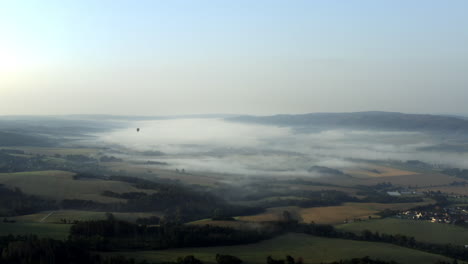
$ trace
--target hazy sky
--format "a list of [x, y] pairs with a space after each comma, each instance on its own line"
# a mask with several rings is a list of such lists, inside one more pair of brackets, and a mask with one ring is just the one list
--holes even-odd
[[0, 114], [129, 114], [150, 115], [216, 113], [241, 113], [260, 114], [380, 110], [410, 112], [453, 113], [468, 113], [468, 9], [468, 1], [392, 0], [350, 1], [346, 0], [300, 1], [289, 0], [185, 1], [139, 1], [93, 0], [21, 1], [0, 1]]

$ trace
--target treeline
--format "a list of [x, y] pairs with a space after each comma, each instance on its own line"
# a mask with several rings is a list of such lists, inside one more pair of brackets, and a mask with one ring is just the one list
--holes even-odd
[[[0, 237], [0, 264], [156, 264], [155, 262], [150, 262], [146, 260], [137, 261], [131, 258], [127, 258], [123, 256], [103, 256], [95, 252], [91, 251], [80, 242], [71, 240], [61, 241], [48, 238], [39, 238], [36, 236], [14, 236], [10, 235]], [[234, 256], [217, 254], [215, 257], [217, 264], [241, 264], [242, 260]], [[159, 264], [204, 264], [193, 256], [180, 257], [176, 262], [164, 262]]]
[[64, 199], [59, 203], [61, 209], [75, 210], [94, 211], [106, 211], [117, 212], [122, 211], [123, 206], [124, 208], [124, 203], [102, 203], [91, 200], [73, 199]]
[[359, 192], [356, 194], [361, 195], [365, 195], [365, 197], [360, 199], [359, 198], [359, 202], [374, 203], [411, 203], [424, 202], [423, 198], [419, 197], [408, 197], [392, 196], [385, 193], [373, 192]]
[[151, 216], [149, 217], [143, 217], [137, 218], [136, 223], [140, 225], [159, 225], [161, 222], [161, 218], [157, 216]]
[[361, 202], [387, 203], [409, 203], [420, 202], [425, 201], [420, 197], [415, 197], [407, 196], [409, 197], [393, 196], [389, 195], [386, 191], [391, 191], [396, 188], [390, 183], [382, 182], [384, 183], [379, 183], [375, 185], [367, 186], [361, 185], [357, 187], [361, 190], [356, 193], [357, 194], [364, 197], [358, 200]]
[[450, 204], [450, 202], [447, 198], [447, 195], [438, 191], [425, 191], [424, 194], [425, 196], [430, 198], [436, 201], [436, 204], [434, 205], [441, 206], [445, 206], [449, 204]]
[[[48, 238], [39, 238], [36, 236], [9, 236], [0, 237], [0, 264], [156, 264], [145, 260], [138, 261], [120, 256], [115, 256], [105, 257], [91, 251], [85, 246], [79, 242], [69, 240], [61, 241]], [[178, 262], [177, 264], [190, 264], [188, 263]], [[166, 264], [175, 264], [177, 263], [163, 263]]]
[[40, 239], [35, 236], [13, 236], [8, 236], [0, 237], [0, 263], [5, 264], [56, 264], [60, 264], [64, 263], [75, 264], [87, 263], [92, 264], [98, 264], [105, 263], [97, 256], [91, 255], [87, 249], [79, 244], [71, 241], [61, 241], [50, 239]]
[[337, 261], [335, 261], [328, 264], [398, 264], [398, 262], [392, 261], [387, 261], [376, 259], [371, 259], [370, 257], [366, 256], [367, 257], [359, 258], [355, 258]]
[[241, 231], [230, 228], [212, 226], [182, 225], [167, 223], [157, 226], [152, 226], [140, 225], [114, 219], [80, 222], [72, 226], [70, 230], [70, 239], [74, 241], [80, 241], [87, 244], [89, 248], [94, 250], [109, 251], [128, 249], [150, 250], [183, 247], [201, 247], [227, 245], [233, 245], [253, 243], [273, 237], [276, 234], [270, 231], [250, 230], [245, 230]]
[[57, 208], [57, 204], [53, 201], [42, 199], [36, 196], [24, 194], [19, 188], [10, 189], [1, 184], [0, 185], [0, 216], [11, 216], [23, 214], [29, 214], [53, 208]]

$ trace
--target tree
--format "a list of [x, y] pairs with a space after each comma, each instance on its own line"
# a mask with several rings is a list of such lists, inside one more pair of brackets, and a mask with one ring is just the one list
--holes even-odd
[[239, 264], [243, 262], [242, 260], [234, 256], [228, 255], [223, 255], [217, 254], [216, 256], [216, 260], [218, 264]]
[[111, 213], [107, 212], [105, 214], [107, 220], [110, 221], [114, 221], [115, 220], [115, 216]]
[[290, 222], [292, 219], [291, 213], [288, 211], [283, 211], [282, 215], [283, 221], [288, 222]]
[[178, 258], [177, 263], [180, 264], [203, 264], [200, 260], [195, 258], [193, 255], [190, 255], [183, 258]]
[[286, 263], [289, 264], [295, 264], [295, 259], [289, 255], [287, 255], [286, 258]]

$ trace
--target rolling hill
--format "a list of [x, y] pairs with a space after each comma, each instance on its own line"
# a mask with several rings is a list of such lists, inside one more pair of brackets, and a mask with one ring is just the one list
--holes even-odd
[[235, 122], [252, 123], [268, 125], [299, 127], [309, 127], [329, 129], [359, 129], [382, 130], [417, 131], [423, 131], [446, 132], [446, 131], [457, 132], [468, 131], [468, 120], [452, 116], [433, 115], [425, 114], [408, 114], [393, 112], [387, 112], [373, 111], [371, 112], [337, 113], [315, 113], [291, 115], [255, 116], [242, 116], [227, 118], [224, 120]]

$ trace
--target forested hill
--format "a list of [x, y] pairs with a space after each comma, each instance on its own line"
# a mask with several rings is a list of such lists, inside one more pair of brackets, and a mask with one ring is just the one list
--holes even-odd
[[333, 113], [316, 113], [292, 115], [254, 116], [242, 116], [226, 118], [227, 121], [249, 123], [283, 126], [300, 127], [335, 128], [369, 129], [388, 130], [421, 131], [437, 131], [468, 132], [468, 120], [451, 116], [420, 114], [408, 114], [392, 112], [379, 112], [374, 112]]

